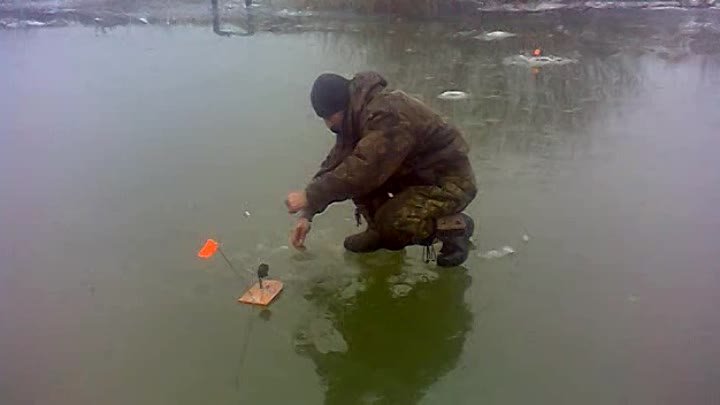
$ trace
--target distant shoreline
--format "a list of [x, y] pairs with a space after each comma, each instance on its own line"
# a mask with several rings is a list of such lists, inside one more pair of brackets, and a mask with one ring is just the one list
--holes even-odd
[[[212, 24], [214, 20], [210, 0], [200, 2], [193, 0], [174, 2], [172, 7], [166, 7], [168, 2], [159, 0], [137, 3], [112, 0], [92, 0], [19, 3], [6, 0], [0, 0], [0, 30], [56, 27], [77, 24], [109, 28], [124, 25], [147, 25]], [[369, 21], [376, 20], [386, 22], [393, 19], [413, 20], [409, 17], [393, 15], [365, 15], [349, 12], [317, 11], [271, 7], [264, 2], [246, 9], [242, 0], [234, 0], [219, 3], [218, 11], [219, 19], [224, 23], [245, 23], [250, 18], [255, 26], [254, 31], [285, 32], [302, 31], [323, 31], [326, 23], [330, 21], [362, 20]], [[720, 2], [708, 7], [683, 7], [687, 0], [679, 1], [576, 1], [521, 3], [489, 3], [463, 14], [446, 14], [421, 20], [450, 21], [466, 18], [479, 18], [490, 15], [515, 15], [565, 12], [570, 13], [633, 11], [656, 11], [661, 10], [694, 13], [717, 13], [720, 9]]]

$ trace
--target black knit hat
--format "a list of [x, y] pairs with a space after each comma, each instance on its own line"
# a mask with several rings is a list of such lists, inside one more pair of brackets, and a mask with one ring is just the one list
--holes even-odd
[[327, 118], [336, 113], [345, 110], [348, 106], [350, 97], [349, 86], [350, 80], [336, 74], [326, 73], [319, 76], [314, 82], [311, 93], [311, 103], [317, 115], [323, 118]]

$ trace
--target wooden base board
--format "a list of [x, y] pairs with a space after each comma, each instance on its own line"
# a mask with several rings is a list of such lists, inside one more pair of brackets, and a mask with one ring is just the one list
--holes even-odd
[[263, 287], [261, 290], [259, 283], [256, 283], [238, 299], [239, 302], [249, 304], [266, 306], [283, 290], [283, 282], [276, 280], [271, 280], [267, 279], [263, 281]]

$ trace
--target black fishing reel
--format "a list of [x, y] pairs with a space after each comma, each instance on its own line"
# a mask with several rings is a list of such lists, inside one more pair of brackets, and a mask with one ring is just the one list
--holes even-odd
[[263, 263], [261, 264], [260, 264], [257, 270], [257, 275], [260, 280], [267, 277], [269, 274], [269, 267], [267, 264]]

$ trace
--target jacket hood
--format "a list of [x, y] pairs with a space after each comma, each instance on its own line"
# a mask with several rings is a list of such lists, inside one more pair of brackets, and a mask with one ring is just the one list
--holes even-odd
[[363, 121], [361, 114], [366, 105], [380, 92], [387, 87], [387, 83], [386, 79], [376, 72], [362, 72], [355, 75], [350, 84], [350, 100], [343, 124], [343, 133], [344, 141], [352, 144], [356, 143], [360, 135], [360, 125]]

